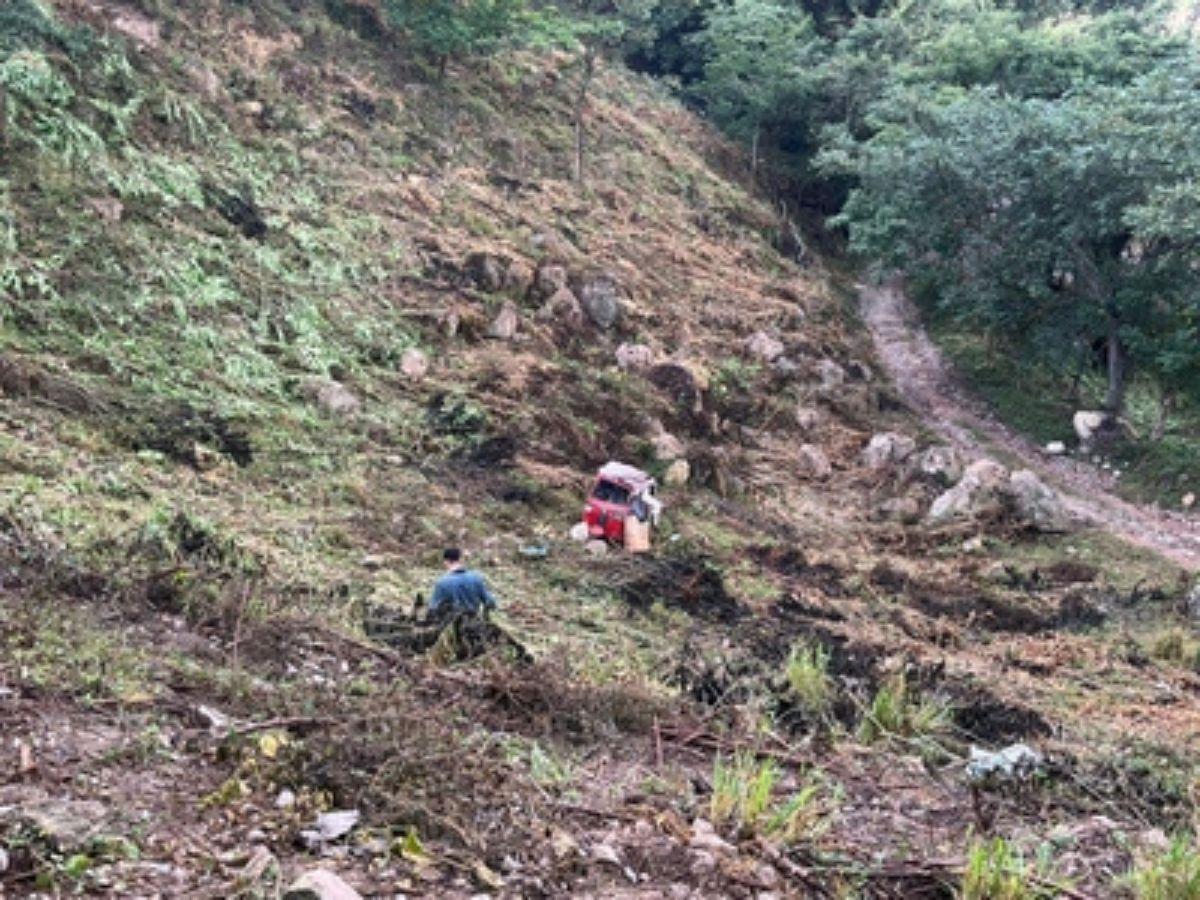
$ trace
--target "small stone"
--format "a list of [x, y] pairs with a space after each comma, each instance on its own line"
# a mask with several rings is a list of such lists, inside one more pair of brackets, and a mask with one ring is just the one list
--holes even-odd
[[829, 477], [833, 471], [831, 463], [823, 449], [813, 444], [804, 444], [798, 449], [799, 473], [802, 477], [818, 479], [824, 479]]
[[283, 895], [283, 900], [362, 900], [361, 895], [335, 874], [327, 870], [313, 870], [303, 875], [294, 882]]
[[504, 276], [504, 289], [520, 297], [526, 296], [534, 284], [535, 273], [532, 267], [522, 259], [514, 259], [509, 264]]
[[962, 545], [962, 552], [968, 554], [981, 553], [984, 549], [984, 542], [983, 537], [978, 535], [964, 541]]
[[534, 292], [542, 298], [551, 298], [557, 293], [567, 288], [568, 284], [568, 274], [565, 267], [555, 264], [539, 267], [534, 280]]
[[602, 843], [596, 845], [591, 848], [591, 855], [592, 859], [598, 862], [607, 863], [622, 868], [623, 866], [617, 853], [610, 845]]
[[679, 459], [685, 456], [686, 450], [682, 442], [675, 436], [664, 431], [657, 434], [650, 440], [654, 451], [655, 459], [662, 462], [668, 462]]
[[573, 525], [569, 532], [569, 536], [571, 540], [580, 543], [586, 543], [589, 538], [589, 532], [588, 527], [584, 522], [580, 522]]
[[847, 377], [845, 370], [832, 359], [824, 359], [817, 365], [817, 373], [820, 380], [822, 390], [831, 391], [845, 384]]
[[1197, 499], [1195, 493], [1189, 492], [1184, 495], [1181, 499], [1181, 507], [1186, 510], [1191, 509], [1195, 504]]
[[101, 826], [106, 812], [105, 807], [96, 801], [76, 801], [60, 799], [52, 799], [25, 805], [19, 809], [18, 820], [28, 826], [44, 840], [61, 853], [70, 854], [86, 844]]
[[757, 331], [744, 342], [744, 349], [749, 356], [769, 363], [782, 356], [785, 351], [784, 344], [779, 339], [764, 331]]
[[800, 406], [796, 411], [795, 416], [797, 426], [804, 432], [809, 433], [813, 431], [821, 424], [823, 417], [821, 411], [813, 407]]
[[588, 553], [594, 556], [602, 556], [607, 554], [608, 550], [608, 546], [606, 542], [598, 539], [595, 539], [586, 541], [585, 548]]
[[695, 850], [722, 854], [734, 852], [734, 848], [717, 834], [711, 823], [704, 819], [698, 817], [692, 824], [692, 834], [689, 840], [689, 847]]
[[512, 340], [516, 335], [519, 325], [519, 315], [515, 305], [506, 301], [486, 332], [487, 337], [505, 341]]
[[427, 355], [418, 348], [407, 348], [401, 356], [399, 366], [400, 372], [411, 380], [418, 380], [425, 377], [429, 369], [429, 361]]
[[671, 487], [680, 487], [686, 485], [690, 479], [691, 472], [689, 462], [684, 459], [678, 459], [671, 463], [664, 474], [663, 479], [664, 485]]
[[504, 288], [506, 267], [502, 259], [494, 254], [486, 252], [476, 252], [468, 256], [464, 265], [465, 272], [470, 280], [479, 290], [489, 293], [498, 291]]
[[0, 848], [0, 874], [7, 872], [10, 867], [10, 858], [7, 851], [3, 848]]
[[1051, 441], [1045, 445], [1044, 450], [1045, 453], [1052, 456], [1060, 456], [1065, 454], [1067, 450], [1066, 444], [1062, 441]]
[[323, 413], [329, 416], [339, 418], [347, 417], [357, 414], [361, 409], [362, 404], [358, 397], [344, 386], [336, 382], [330, 381], [315, 385], [315, 396], [316, 404]]
[[648, 346], [643, 344], [623, 343], [617, 347], [615, 354], [617, 367], [623, 371], [640, 371], [650, 368], [654, 361], [654, 351]]
[[862, 460], [869, 468], [879, 470], [893, 463], [902, 462], [914, 453], [916, 449], [916, 441], [908, 436], [893, 432], [887, 432], [874, 435], [862, 452]]
[[697, 876], [703, 876], [708, 874], [715, 870], [716, 866], [716, 860], [713, 854], [703, 850], [691, 849], [688, 854], [691, 866], [692, 873]]
[[288, 789], [280, 790], [275, 801], [276, 808], [283, 809], [288, 809], [293, 807], [296, 802], [296, 796], [294, 792]]
[[259, 844], [267, 842], [267, 833], [261, 829], [253, 829], [246, 834], [246, 840], [252, 844]]
[[584, 314], [578, 299], [568, 288], [564, 287], [550, 296], [546, 302], [540, 314], [544, 318], [549, 318], [571, 326], [578, 326], [583, 324]]

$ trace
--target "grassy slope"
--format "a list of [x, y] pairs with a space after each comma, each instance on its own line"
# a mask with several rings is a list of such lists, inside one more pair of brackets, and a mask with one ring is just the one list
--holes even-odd
[[[30, 748], [7, 769], [0, 806], [57, 791], [104, 803], [103, 830], [136, 844], [141, 861], [113, 840], [86, 848], [90, 873], [34, 838], [5, 889], [30, 890], [37, 878], [124, 892], [254, 893], [317, 861], [292, 843], [296, 830], [329, 804], [360, 807], [365, 839], [325, 860], [363, 888], [447, 896], [487, 887], [502, 870], [507, 892], [557, 895], [633, 890], [599, 845], [645, 876], [650, 890], [676, 882], [719, 896], [770, 886], [761, 865], [773, 852], [749, 841], [708, 868], [685, 845], [690, 820], [709, 813], [714, 750], [741, 747], [781, 758], [791, 791], [799, 775], [816, 768], [833, 787], [820, 802], [832, 814], [831, 830], [770, 864], [775, 876], [806, 870], [815, 852], [872, 865], [874, 856], [937, 858], [961, 854], [971, 822], [959, 758], [969, 742], [1039, 738], [1062, 771], [1034, 798], [996, 796], [998, 829], [1029, 849], [1101, 811], [1133, 832], [1179, 826], [1192, 814], [1183, 759], [1196, 732], [1186, 638], [1159, 634], [1178, 586], [1159, 563], [1087, 535], [1035, 543], [999, 534], [980, 558], [962, 554], [969, 530], [938, 533], [871, 521], [876, 501], [907, 492], [929, 495], [896, 473], [865, 473], [857, 454], [873, 427], [908, 427], [902, 415], [878, 413], [880, 386], [860, 378], [832, 396], [819, 390], [818, 362], [867, 359], [822, 273], [781, 260], [764, 237], [775, 226], [771, 213], [719, 168], [732, 154], [708, 130], [651, 85], [613, 70], [600, 76], [590, 114], [589, 181], [568, 181], [571, 61], [515, 54], [429, 84], [367, 36], [283, 4], [188, 4], [187, 11], [58, 3], [63, 21], [79, 22], [110, 36], [70, 59], [53, 43], [21, 62], [34, 74], [56, 71], [76, 91], [20, 112], [1, 187], [9, 224], [0, 358], [0, 710], [12, 739]], [[590, 557], [561, 539], [594, 466], [612, 455], [657, 465], [648, 447], [655, 417], [686, 442], [698, 484], [669, 494], [670, 570]], [[534, 654], [532, 669], [495, 656], [449, 669], [368, 640], [362, 620], [405, 607], [436, 573], [436, 551], [451, 539], [467, 544], [504, 599], [502, 622]], [[613, 272], [625, 292], [625, 316], [613, 334], [558, 320], [518, 288], [482, 289], [466, 263], [481, 251], [524, 263]], [[951, 704], [959, 731], [863, 748], [852, 739], [860, 705], [887, 675], [906, 668], [930, 696]], [[833, 650], [840, 724], [830, 732], [795, 711], [780, 685], [794, 641], [817, 641]], [[707, 381], [703, 415], [618, 369], [614, 349], [628, 339], [647, 342]], [[1105, 887], [1130, 856], [1119, 842], [1077, 837], [1058, 868]], [[780, 334], [796, 371], [781, 373], [745, 358], [742, 341], [758, 329]], [[363, 402], [349, 418], [322, 415], [306, 387], [335, 378]], [[911, 891], [938, 882], [940, 871], [875, 872], [863, 889]], [[232, 196], [254, 201], [266, 235], [247, 238], [217, 208]], [[822, 445], [836, 472], [828, 481], [803, 479], [797, 451], [803, 440]], [[286, 725], [228, 738], [199, 708]], [[520, 314], [519, 339], [483, 337], [507, 300]], [[1070, 609], [1105, 605], [1109, 624], [1059, 630]], [[256, 843], [269, 847], [282, 874], [246, 870]], [[421, 348], [432, 362], [423, 378], [405, 376], [403, 351]], [[793, 411], [799, 403], [822, 410], [823, 424], [802, 436]], [[1092, 565], [1094, 581], [1054, 566], [1065, 559]], [[551, 542], [544, 561], [523, 557], [521, 546]], [[298, 795], [296, 808], [275, 809], [282, 786]], [[908, 788], [880, 790], [902, 770]]]

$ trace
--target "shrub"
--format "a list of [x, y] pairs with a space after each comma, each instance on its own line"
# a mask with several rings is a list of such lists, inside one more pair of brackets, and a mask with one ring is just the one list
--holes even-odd
[[865, 711], [858, 732], [859, 739], [867, 745], [888, 738], [919, 738], [935, 734], [943, 730], [949, 719], [949, 711], [944, 704], [921, 698], [909, 685], [905, 676], [901, 674], [890, 679], [881, 686]]
[[1192, 837], [1182, 835], [1175, 838], [1168, 849], [1156, 857], [1145, 860], [1130, 874], [1128, 880], [1138, 900], [1198, 900], [1200, 896], [1200, 854]]
[[989, 841], [976, 841], [969, 850], [961, 888], [961, 900], [1023, 900], [1039, 896], [1039, 892], [1031, 886], [1025, 862], [1021, 854], [1004, 839], [999, 837]]
[[823, 713], [829, 708], [832, 698], [832, 684], [828, 671], [830, 655], [823, 647], [798, 644], [792, 648], [786, 664], [785, 677], [790, 698], [806, 711], [815, 714]]
[[775, 795], [781, 776], [779, 766], [772, 760], [759, 761], [750, 753], [738, 753], [730, 763], [718, 757], [714, 769], [710, 815], [715, 826], [731, 826], [742, 832], [762, 835], [789, 843], [816, 836], [824, 829], [828, 816], [826, 785], [819, 775], [811, 775], [799, 791], [785, 801], [777, 802]]

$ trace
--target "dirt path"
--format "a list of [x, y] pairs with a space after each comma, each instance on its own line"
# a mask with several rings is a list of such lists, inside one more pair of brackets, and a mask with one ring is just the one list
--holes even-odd
[[924, 330], [914, 306], [895, 283], [879, 286], [859, 285], [861, 312], [874, 340], [878, 356], [905, 402], [924, 419], [927, 426], [969, 454], [1014, 458], [1063, 493], [1073, 514], [1088, 524], [1099, 526], [1134, 544], [1153, 550], [1190, 571], [1200, 570], [1200, 522], [1184, 514], [1131, 503], [1114, 494], [1114, 477], [1094, 466], [1068, 457], [1052, 456], [999, 422], [980, 401], [967, 395], [957, 381], [949, 364]]

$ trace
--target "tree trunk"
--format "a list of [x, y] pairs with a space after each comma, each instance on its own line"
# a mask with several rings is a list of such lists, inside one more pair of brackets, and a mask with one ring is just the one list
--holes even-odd
[[1168, 422], [1175, 405], [1175, 396], [1173, 392], [1163, 389], [1159, 398], [1156, 419], [1151, 431], [1151, 440], [1156, 444], [1164, 438]]
[[760, 127], [756, 125], [752, 137], [752, 151], [751, 166], [752, 176], [756, 176], [759, 162]]
[[1128, 362], [1125, 348], [1119, 336], [1119, 319], [1110, 313], [1109, 322], [1109, 332], [1107, 340], [1107, 355], [1108, 387], [1104, 405], [1105, 410], [1118, 417], [1123, 411], [1127, 384], [1126, 381]]
[[0, 153], [7, 151], [8, 143], [8, 103], [7, 88], [4, 84], [0, 83]]
[[595, 50], [587, 49], [584, 56], [584, 67], [574, 104], [574, 125], [575, 147], [573, 173], [574, 180], [581, 184], [584, 179], [584, 162], [586, 138], [584, 115], [591, 83], [594, 77], [596, 61]]

